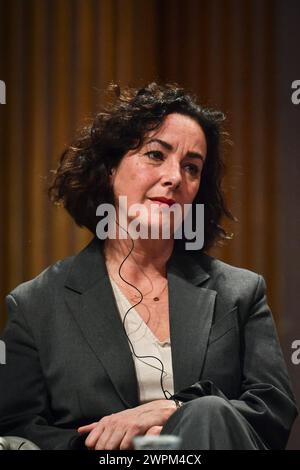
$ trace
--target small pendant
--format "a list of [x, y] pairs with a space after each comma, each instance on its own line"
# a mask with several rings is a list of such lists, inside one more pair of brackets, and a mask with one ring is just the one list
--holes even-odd
[[154, 297], [153, 300], [155, 301], [159, 301], [159, 298], [158, 297]]

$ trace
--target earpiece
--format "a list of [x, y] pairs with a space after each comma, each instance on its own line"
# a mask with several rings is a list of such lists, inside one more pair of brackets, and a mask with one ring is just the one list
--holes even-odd
[[[134, 248], [134, 240], [130, 236], [127, 230], [122, 227], [117, 220], [117, 223], [122, 229], [126, 231], [130, 238], [132, 242], [132, 246], [129, 252], [121, 263], [118, 270], [119, 271], [119, 275], [122, 280], [129, 285], [133, 287], [138, 291], [141, 296], [141, 300], [134, 305], [129, 308], [125, 314], [122, 322], [123, 328], [128, 340], [133, 354], [137, 359], [152, 358], [156, 359], [161, 364], [162, 368], [158, 368], [144, 361], [143, 362], [153, 368], [157, 369], [161, 371], [160, 385], [163, 393], [166, 399], [169, 399], [172, 395], [168, 390], [164, 390], [163, 383], [163, 376], [166, 375], [164, 368], [164, 364], [162, 362], [158, 357], [154, 356], [138, 356], [135, 352], [134, 348], [125, 328], [125, 320], [127, 315], [130, 311], [132, 309], [137, 305], [142, 302], [143, 298], [142, 292], [135, 286], [129, 282], [125, 280], [121, 274], [121, 270], [122, 266], [126, 260], [132, 252]], [[168, 393], [169, 397], [165, 394]]]

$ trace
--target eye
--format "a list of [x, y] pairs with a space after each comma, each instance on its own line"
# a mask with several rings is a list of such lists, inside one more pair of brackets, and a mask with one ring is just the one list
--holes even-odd
[[201, 170], [197, 165], [191, 164], [187, 164], [186, 166], [185, 164], [185, 169], [187, 169], [187, 170], [192, 176], [196, 176], [200, 175], [201, 171]]
[[146, 152], [145, 155], [149, 157], [152, 160], [163, 160], [164, 156], [162, 152], [158, 150], [151, 150], [153, 151]]

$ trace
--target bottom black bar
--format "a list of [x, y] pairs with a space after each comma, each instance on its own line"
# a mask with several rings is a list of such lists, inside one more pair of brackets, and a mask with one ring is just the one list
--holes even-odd
[[98, 468], [102, 466], [106, 468], [133, 469], [144, 467], [148, 465], [174, 465], [178, 466], [187, 465], [191, 465], [195, 467], [212, 466], [220, 462], [222, 465], [235, 463], [248, 464], [270, 463], [274, 459], [277, 465], [281, 463], [285, 465], [290, 463], [299, 466], [299, 461], [300, 451], [196, 451], [193, 450], [189, 451], [27, 451], [23, 452], [7, 451], [0, 452], [0, 468], [6, 468], [3, 463], [21, 465], [30, 464], [33, 469], [32, 464], [37, 463], [39, 469], [42, 464], [51, 465], [71, 465], [75, 468]]

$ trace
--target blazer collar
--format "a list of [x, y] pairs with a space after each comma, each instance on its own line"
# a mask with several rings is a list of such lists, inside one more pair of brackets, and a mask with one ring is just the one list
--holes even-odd
[[[79, 293], [82, 293], [89, 289], [95, 284], [108, 275], [99, 240], [95, 237], [79, 254], [74, 257], [74, 261], [66, 279], [65, 286]], [[174, 252], [168, 261], [167, 266], [167, 272], [182, 278], [195, 285], [199, 285], [209, 279], [210, 275], [208, 271], [204, 267], [208, 258], [207, 255], [196, 253], [197, 254], [176, 253]]]
[[[86, 340], [97, 357], [104, 367], [121, 398], [127, 407], [133, 407], [139, 405], [137, 379], [132, 355], [116, 304], [107, 271], [99, 240], [95, 237], [90, 244], [75, 257], [65, 283], [66, 291], [66, 301]], [[167, 264], [167, 271], [169, 290], [170, 331], [172, 354], [174, 385], [174, 394], [199, 380], [203, 368], [213, 314], [216, 294], [214, 290], [200, 287], [210, 276], [207, 267], [208, 256], [199, 254], [177, 254], [173, 253]]]

